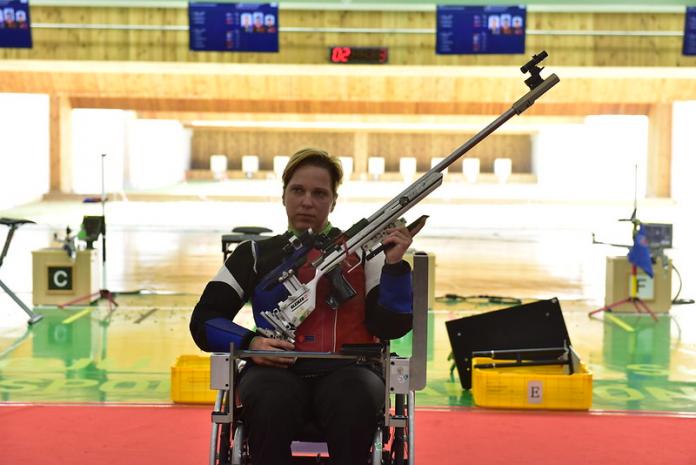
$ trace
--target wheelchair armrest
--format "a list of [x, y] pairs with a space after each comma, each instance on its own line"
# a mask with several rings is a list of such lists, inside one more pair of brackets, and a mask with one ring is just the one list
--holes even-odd
[[[212, 390], [229, 390], [234, 382], [234, 377], [237, 370], [235, 364], [237, 360], [255, 357], [261, 357], [265, 356], [278, 357], [307, 358], [324, 359], [358, 359], [365, 358], [373, 354], [352, 354], [328, 352], [310, 352], [288, 351], [264, 350], [235, 350], [229, 353], [212, 353], [210, 359], [210, 386]], [[375, 355], [379, 356], [381, 352], [376, 352]]]
[[345, 355], [351, 355], [361, 357], [377, 357], [381, 355], [383, 351], [385, 346], [383, 344], [375, 343], [370, 344], [344, 344], [341, 348], [339, 353]]

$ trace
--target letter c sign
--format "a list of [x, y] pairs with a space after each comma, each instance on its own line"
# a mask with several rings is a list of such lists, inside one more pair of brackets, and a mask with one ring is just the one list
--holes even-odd
[[48, 267], [48, 290], [73, 290], [73, 273], [72, 267]]

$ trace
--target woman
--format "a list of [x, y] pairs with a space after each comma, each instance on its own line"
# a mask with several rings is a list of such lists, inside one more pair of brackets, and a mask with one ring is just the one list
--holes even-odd
[[[334, 309], [326, 302], [331, 290], [327, 278], [319, 280], [315, 311], [297, 328], [295, 344], [282, 340], [267, 338], [231, 322], [241, 307], [250, 299], [257, 327], [270, 328], [259, 312], [271, 310], [288, 295], [283, 286], [268, 290], [257, 286], [260, 280], [283, 261], [289, 234], [299, 235], [310, 230], [319, 237], [334, 238], [341, 232], [330, 224], [328, 217], [336, 204], [338, 186], [343, 178], [340, 162], [321, 150], [304, 148], [291, 157], [283, 173], [283, 200], [288, 220], [288, 233], [257, 242], [249, 241], [238, 246], [215, 277], [209, 282], [193, 312], [190, 327], [194, 339], [201, 349], [209, 351], [228, 351], [230, 342], [240, 349], [265, 350], [338, 351], [343, 344], [372, 342], [402, 336], [411, 329], [412, 291], [410, 267], [402, 258], [413, 240], [407, 228], [391, 228], [383, 242], [391, 245], [384, 253], [355, 268], [358, 257], [352, 256], [344, 262], [344, 276], [357, 294]], [[343, 360], [295, 359], [280, 356], [251, 359], [240, 377], [239, 393], [244, 409], [244, 419], [249, 428], [250, 452], [255, 465], [282, 465], [290, 462], [290, 443], [307, 421], [313, 421], [325, 434], [332, 463], [351, 465], [366, 463], [378, 419], [384, 407], [384, 381], [373, 367]], [[321, 252], [314, 248], [308, 255], [307, 262], [296, 270], [301, 282], [307, 282], [314, 276], [310, 262]]]

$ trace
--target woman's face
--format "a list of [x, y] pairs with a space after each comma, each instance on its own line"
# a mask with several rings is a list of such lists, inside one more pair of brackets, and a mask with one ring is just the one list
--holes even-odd
[[316, 233], [320, 232], [327, 223], [329, 214], [333, 209], [336, 199], [333, 194], [331, 176], [326, 169], [311, 165], [304, 165], [297, 169], [288, 183], [283, 194], [283, 201], [288, 219], [289, 226], [296, 230], [304, 231], [310, 228]]

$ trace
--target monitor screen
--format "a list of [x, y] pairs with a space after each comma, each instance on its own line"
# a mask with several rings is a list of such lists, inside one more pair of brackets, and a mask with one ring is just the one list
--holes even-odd
[[264, 52], [278, 52], [278, 8], [276, 3], [234, 3], [189, 1], [189, 48], [194, 51]]
[[0, 0], [0, 47], [5, 48], [32, 48], [32, 39], [28, 0]]
[[691, 6], [686, 9], [684, 30], [683, 39], [683, 55], [691, 56], [692, 55], [696, 55], [696, 6]]
[[650, 249], [667, 249], [672, 248], [672, 224], [648, 223], [641, 223], [641, 228], [644, 233], [649, 245]]
[[436, 54], [523, 54], [525, 50], [526, 20], [526, 6], [476, 6], [438, 5], [436, 23]]

